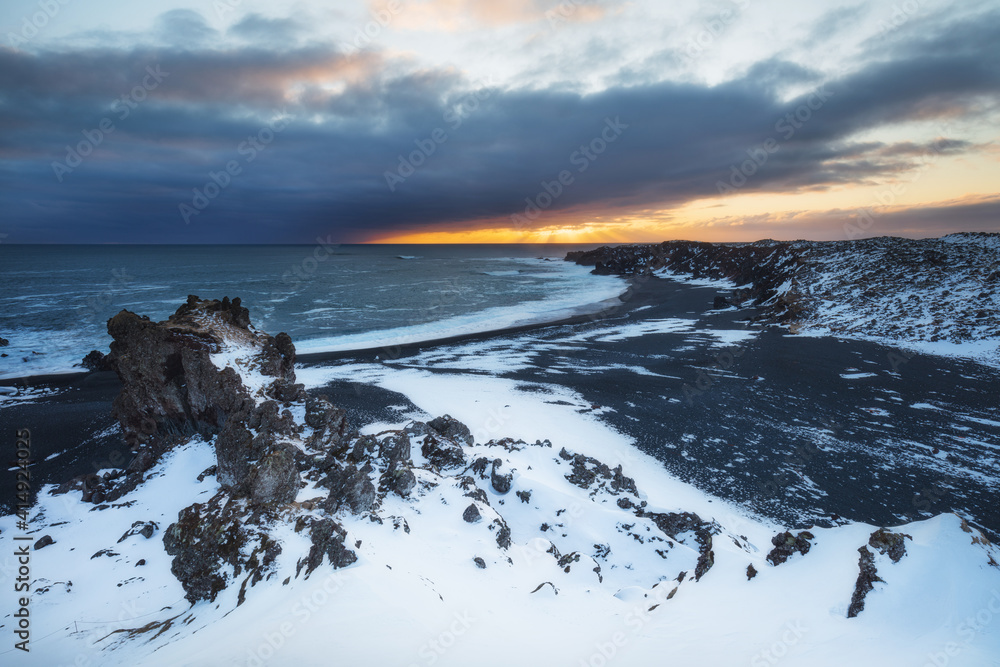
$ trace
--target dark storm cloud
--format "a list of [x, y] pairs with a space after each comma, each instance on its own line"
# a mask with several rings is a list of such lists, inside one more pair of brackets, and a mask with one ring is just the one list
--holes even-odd
[[[779, 60], [758, 64], [738, 79], [714, 87], [666, 82], [615, 87], [587, 96], [567, 89], [499, 90], [464, 80], [453, 71], [417, 70], [372, 51], [345, 53], [332, 48], [150, 49], [28, 53], [0, 49], [0, 231], [10, 234], [9, 241], [242, 242], [310, 241], [320, 234], [349, 239], [386, 231], [516, 215], [565, 169], [574, 177], [547, 212], [579, 207], [601, 209], [671, 206], [718, 193], [720, 182], [742, 190], [795, 191], [861, 182], [914, 170], [927, 152], [952, 153], [975, 149], [967, 140], [943, 132], [937, 145], [858, 143], [849, 138], [857, 132], [914, 119], [974, 118], [1000, 96], [1000, 13], [960, 22], [938, 21], [934, 38], [901, 31], [862, 67], [786, 102], [779, 97], [777, 82], [814, 83], [814, 72]], [[52, 163], [67, 161], [67, 146], [78, 146], [106, 118], [114, 127], [71, 172], [58, 174]], [[214, 175], [225, 184], [205, 209], [185, 223], [179, 205], [192, 205]], [[169, 74], [122, 118], [123, 106], [147, 78], [150, 66]], [[624, 129], [595, 160], [583, 159], [580, 147], [593, 146], [615, 119]], [[232, 29], [280, 35], [288, 27], [251, 17]], [[399, 164], [413, 155], [422, 163], [411, 176]], [[289, 119], [279, 132], [267, 127], [283, 112]], [[740, 183], [733, 170], [749, 164], [753, 172]], [[171, 13], [174, 23], [198, 22], [187, 13]], [[237, 163], [239, 174], [224, 178], [226, 163]], [[386, 172], [401, 174], [401, 180], [388, 187]], [[760, 153], [768, 139], [777, 150]]]

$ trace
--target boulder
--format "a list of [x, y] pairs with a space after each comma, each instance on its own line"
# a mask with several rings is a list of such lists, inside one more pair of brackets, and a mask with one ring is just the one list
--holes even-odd
[[888, 555], [895, 564], [906, 554], [905, 539], [908, 538], [912, 540], [912, 537], [906, 534], [889, 532], [884, 526], [870, 535], [868, 544], [879, 551], [883, 555]]
[[152, 537], [158, 529], [158, 525], [156, 522], [148, 521], [135, 521], [132, 525], [130, 529], [126, 531], [118, 541], [120, 543], [128, 538], [136, 535], [140, 535], [147, 539], [153, 538]]
[[810, 540], [814, 539], [814, 535], [810, 532], [806, 531], [799, 532], [795, 537], [790, 532], [786, 531], [773, 537], [771, 541], [774, 547], [769, 553], [766, 558], [772, 565], [777, 566], [787, 561], [790, 556], [797, 552], [804, 556], [810, 549], [811, 545]]
[[454, 442], [441, 437], [436, 437], [432, 434], [427, 434], [421, 447], [421, 454], [433, 465], [441, 469], [465, 466], [465, 457], [461, 446]]
[[474, 502], [467, 507], [463, 513], [463, 520], [468, 523], [472, 524], [480, 522], [482, 518], [478, 508]]
[[88, 370], [93, 372], [108, 371], [113, 371], [114, 368], [109, 357], [97, 350], [93, 350], [82, 359], [81, 365]]
[[352, 464], [348, 463], [343, 465], [337, 464], [330, 469], [327, 476], [318, 484], [330, 489], [329, 496], [322, 506], [327, 512], [334, 513], [345, 507], [355, 514], [367, 512], [374, 507], [376, 499], [376, 489], [369, 476], [373, 471], [371, 465], [367, 463], [360, 469]]
[[464, 445], [470, 445], [474, 444], [474, 439], [469, 428], [449, 415], [445, 415], [434, 419], [427, 423], [429, 427], [441, 435], [457, 443]]

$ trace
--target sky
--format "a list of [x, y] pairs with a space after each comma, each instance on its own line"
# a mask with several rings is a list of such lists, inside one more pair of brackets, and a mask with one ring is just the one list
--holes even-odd
[[119, 0], [5, 0], [0, 7], [0, 242], [7, 243], [406, 243], [748, 241], [766, 238], [835, 240], [888, 235], [927, 237], [962, 231], [1000, 231], [1000, 6], [997, 2], [716, 0], [705, 2], [574, 0], [417, 0], [127, 2]]

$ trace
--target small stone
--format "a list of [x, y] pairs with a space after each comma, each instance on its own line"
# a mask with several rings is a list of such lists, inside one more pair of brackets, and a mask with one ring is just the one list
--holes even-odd
[[463, 520], [466, 522], [471, 524], [478, 523], [482, 518], [477, 506], [474, 503], [469, 505], [463, 513]]
[[479, 569], [484, 569], [486, 568], [486, 564], [483, 558], [479, 557], [474, 557], [474, 561], [476, 565]]

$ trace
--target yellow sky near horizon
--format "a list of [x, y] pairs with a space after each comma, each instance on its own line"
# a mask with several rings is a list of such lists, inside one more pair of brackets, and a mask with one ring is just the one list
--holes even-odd
[[[653, 242], [674, 238], [701, 241], [749, 241], [765, 238], [785, 239], [812, 238], [819, 240], [847, 237], [844, 227], [860, 209], [875, 208], [883, 214], [980, 203], [997, 200], [996, 184], [1000, 182], [1000, 151], [992, 144], [976, 153], [942, 157], [891, 180], [829, 188], [780, 193], [748, 191], [690, 201], [676, 208], [636, 210], [587, 210], [545, 211], [529, 230], [514, 227], [509, 218], [468, 221], [429, 230], [425, 228], [378, 234], [364, 240], [369, 243], [430, 244], [467, 243], [608, 243]], [[866, 235], [882, 235], [877, 229]]]

